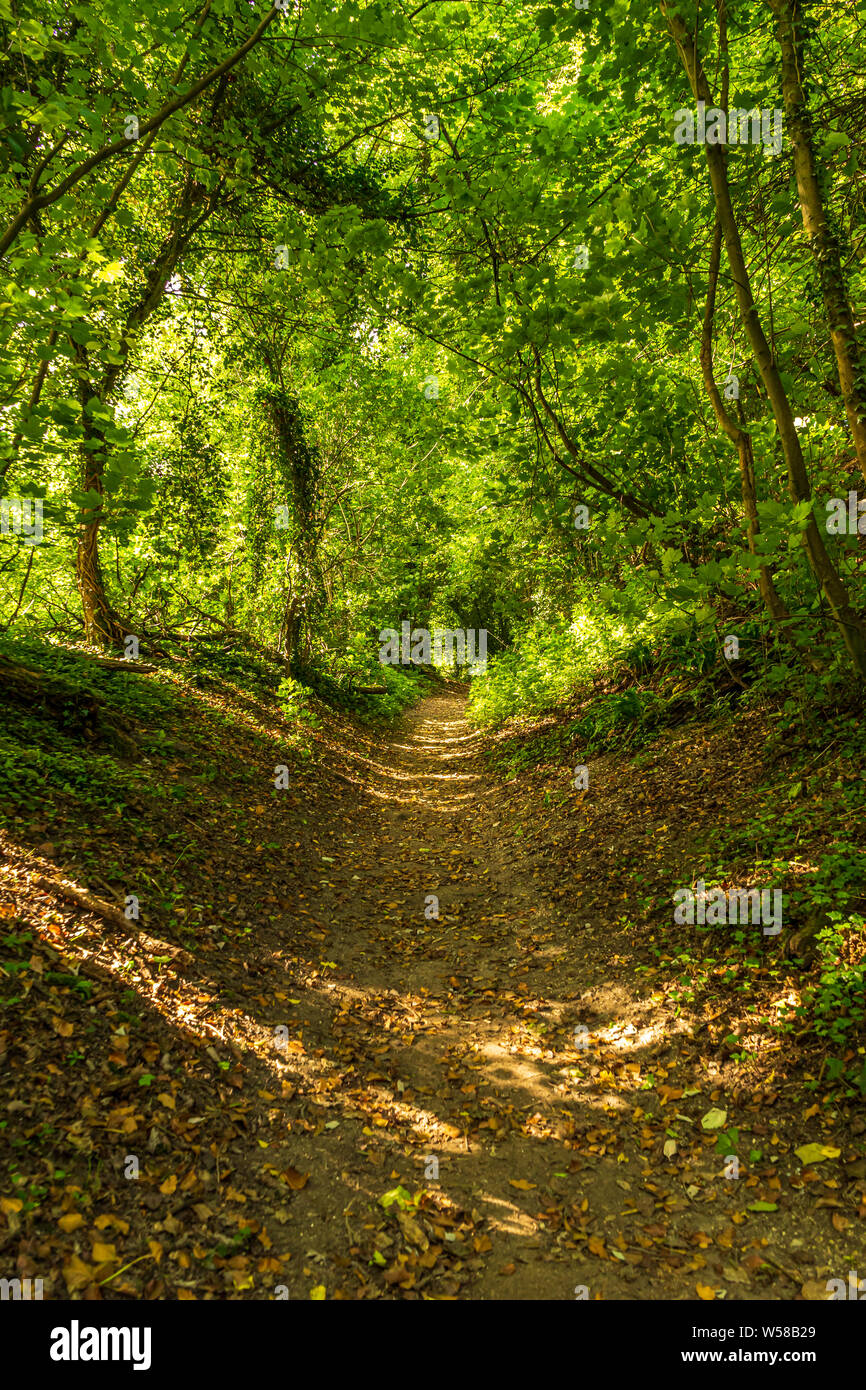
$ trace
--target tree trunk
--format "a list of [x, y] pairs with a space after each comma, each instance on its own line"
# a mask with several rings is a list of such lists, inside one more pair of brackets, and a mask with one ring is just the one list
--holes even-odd
[[82, 508], [76, 556], [76, 580], [83, 613], [86, 640], [90, 645], [105, 650], [120, 646], [129, 631], [117, 614], [108, 600], [99, 562], [99, 536], [102, 514], [104, 456], [105, 442], [88, 412], [87, 403], [90, 398], [90, 385], [86, 380], [79, 380], [79, 390], [85, 434], [84, 446], [81, 451], [83, 491], [98, 494], [99, 501], [88, 508]]
[[860, 470], [866, 479], [866, 383], [864, 379], [864, 364], [844, 275], [839, 240], [831, 225], [824, 202], [814, 149], [811, 117], [803, 87], [804, 58], [802, 45], [796, 37], [801, 8], [800, 0], [767, 0], [777, 19], [777, 37], [781, 53], [782, 88], [788, 129], [792, 141], [794, 164], [804, 229], [809, 240], [821, 286], [825, 314], [835, 355], [840, 386]]
[[[220, 185], [207, 197], [191, 173], [186, 177], [179, 199], [174, 221], [148, 271], [141, 294], [128, 314], [121, 339], [121, 362], [107, 366], [98, 382], [91, 378], [87, 350], [79, 344], [73, 344], [80, 367], [79, 389], [85, 437], [82, 453], [82, 490], [98, 494], [99, 503], [83, 510], [77, 551], [76, 574], [88, 643], [104, 649], [119, 645], [130, 631], [111, 606], [107, 596], [99, 562], [99, 533], [102, 516], [103, 479], [108, 446], [87, 405], [94, 397], [100, 406], [107, 407], [124, 374], [134, 336], [150, 318], [162, 299], [166, 280], [173, 274], [195, 232], [209, 216], [218, 197]], [[203, 200], [205, 210], [195, 218], [194, 210]]]
[[[760, 532], [751, 435], [731, 415], [726, 408], [714, 377], [712, 339], [717, 286], [721, 256], [722, 234], [721, 220], [716, 214], [708, 277], [707, 297], [700, 351], [700, 361], [706, 390], [721, 428], [737, 447], [744, 511], [746, 516], [749, 549], [751, 554], [757, 555], [756, 538]], [[777, 629], [785, 630], [784, 625], [790, 621], [790, 615], [776, 588], [771, 566], [762, 563], [759, 572], [759, 589], [766, 607]]]
[[300, 662], [303, 639], [311, 631], [313, 622], [326, 603], [325, 589], [318, 552], [317, 504], [319, 497], [319, 458], [316, 450], [308, 444], [298, 401], [277, 384], [278, 374], [272, 370], [272, 385], [261, 393], [260, 399], [271, 427], [273, 443], [278, 457], [278, 475], [289, 493], [288, 507], [290, 520], [288, 535], [289, 552], [286, 562], [287, 595], [281, 631], [287, 662], [291, 670]]

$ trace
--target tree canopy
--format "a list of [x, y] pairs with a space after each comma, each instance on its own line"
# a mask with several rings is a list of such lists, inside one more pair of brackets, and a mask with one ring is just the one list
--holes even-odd
[[[265, 12], [249, 4], [60, 6], [50, 18], [36, 5], [2, 5], [5, 152], [2, 174], [2, 487], [9, 509], [2, 574], [4, 618], [75, 630], [105, 650], [230, 627], [308, 664], [338, 650], [372, 653], [378, 629], [404, 620], [485, 626], [502, 652], [532, 629], [566, 626], [586, 610], [651, 643], [680, 630], [701, 643], [738, 635], [752, 655], [773, 649], [781, 668], [865, 672], [856, 507], [849, 526], [848, 497], [866, 467], [860, 310], [862, 271], [860, 6], [834, 3], [540, 5], [287, 4]], [[16, 509], [42, 502], [43, 543], [15, 534]]]

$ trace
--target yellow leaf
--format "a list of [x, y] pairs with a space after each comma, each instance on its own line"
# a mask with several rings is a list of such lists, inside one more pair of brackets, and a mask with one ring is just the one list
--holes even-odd
[[828, 1286], [829, 1281], [821, 1280], [809, 1280], [801, 1288], [802, 1297], [807, 1301], [831, 1301], [830, 1289]]
[[716, 1296], [716, 1291], [712, 1287], [698, 1283], [696, 1286], [697, 1293], [702, 1300], [709, 1301], [713, 1301]]
[[0, 1198], [0, 1209], [4, 1214], [8, 1214], [21, 1211], [23, 1206], [23, 1199], [13, 1198]]
[[60, 1229], [66, 1233], [70, 1233], [80, 1227], [84, 1222], [84, 1217], [79, 1213], [71, 1212], [63, 1215], [58, 1222]]
[[161, 1261], [163, 1254], [163, 1248], [159, 1242], [154, 1239], [150, 1238], [146, 1241], [150, 1252], [157, 1264]]
[[92, 1267], [86, 1264], [77, 1256], [73, 1255], [69, 1261], [63, 1266], [63, 1275], [69, 1293], [83, 1288], [92, 1282], [94, 1272]]
[[95, 1219], [93, 1223], [94, 1228], [101, 1231], [109, 1227], [113, 1227], [123, 1234], [128, 1234], [130, 1227], [128, 1222], [112, 1214], [102, 1214]]
[[165, 1195], [169, 1195], [173, 1194], [177, 1186], [177, 1178], [175, 1175], [171, 1175], [161, 1184], [159, 1190]]
[[318, 1285], [311, 1289], [310, 1294], [310, 1299], [314, 1301], [324, 1301], [326, 1298], [326, 1288], [322, 1285]]
[[167, 1093], [159, 1093], [157, 1099], [167, 1108], [174, 1110], [176, 1106], [175, 1098], [171, 1095]]
[[840, 1149], [816, 1143], [801, 1146], [795, 1150], [795, 1154], [803, 1164], [812, 1164], [840, 1157]]
[[118, 1257], [115, 1245], [94, 1241], [92, 1248], [92, 1258], [96, 1264], [101, 1264], [112, 1261], [117, 1261]]
[[520, 1190], [527, 1191], [535, 1188], [537, 1185], [524, 1179], [519, 1179], [517, 1180], [509, 1180], [512, 1187]]

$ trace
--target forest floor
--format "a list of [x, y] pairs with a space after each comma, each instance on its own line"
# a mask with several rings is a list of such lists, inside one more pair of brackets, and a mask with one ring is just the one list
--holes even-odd
[[[814, 1037], [747, 1043], [754, 1018], [797, 984], [767, 940], [747, 998], [706, 970], [684, 999], [678, 970], [659, 962], [657, 931], [695, 937], [694, 928], [636, 926], [624, 864], [652, 890], [694, 880], [694, 834], [749, 797], [767, 734], [759, 715], [745, 715], [732, 750], [729, 723], [670, 730], [639, 758], [611, 753], [590, 761], [590, 791], [565, 793], [562, 766], [501, 776], [490, 759], [503, 735], [479, 733], [465, 720], [463, 688], [439, 683], [387, 733], [335, 716], [316, 729], [309, 761], [291, 759], [288, 790], [272, 788], [280, 738], [255, 700], [232, 696], [234, 737], [227, 743], [220, 696], [191, 693], [164, 776], [180, 788], [206, 766], [207, 789], [196, 810], [178, 795], [171, 832], [145, 795], [86, 827], [59, 800], [3, 838], [0, 914], [8, 979], [0, 1035], [0, 1112], [8, 1179], [0, 1190], [0, 1275], [43, 1277], [46, 1298], [773, 1299], [826, 1298], [826, 1281], [866, 1267], [866, 1121], [825, 1089]], [[164, 906], [136, 934], [49, 887], [53, 880], [121, 904], [138, 883]], [[722, 1147], [721, 1130], [738, 1156], [738, 1177]]]

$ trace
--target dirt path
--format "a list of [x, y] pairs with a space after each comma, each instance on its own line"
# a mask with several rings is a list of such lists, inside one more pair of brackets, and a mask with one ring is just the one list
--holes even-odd
[[[462, 695], [452, 690], [426, 699], [408, 715], [398, 736], [359, 750], [353, 761], [352, 812], [320, 838], [326, 870], [309, 903], [313, 916], [328, 924], [329, 1006], [306, 1011], [305, 1051], [318, 1051], [334, 1129], [294, 1146], [294, 1165], [314, 1174], [305, 1191], [322, 1268], [329, 1264], [347, 1296], [373, 1279], [393, 1296], [458, 1296], [462, 1299], [791, 1297], [826, 1264], [829, 1241], [801, 1200], [783, 1215], [748, 1211], [751, 1202], [802, 1196], [797, 1159], [787, 1165], [793, 1185], [767, 1160], [732, 1181], [700, 1116], [726, 1103], [718, 1065], [703, 1056], [693, 1020], [674, 1019], [667, 1001], [634, 969], [634, 953], [617, 928], [615, 893], [604, 883], [601, 910], [580, 921], [565, 902], [550, 836], [580, 816], [579, 803], [555, 818], [524, 823], [515, 792], [483, 770], [480, 739], [464, 719]], [[744, 1098], [738, 1122], [769, 1135], [760, 1096]], [[378, 1199], [399, 1187], [421, 1202], [384, 1211]], [[329, 1154], [329, 1183], [322, 1182], [323, 1149]]]

